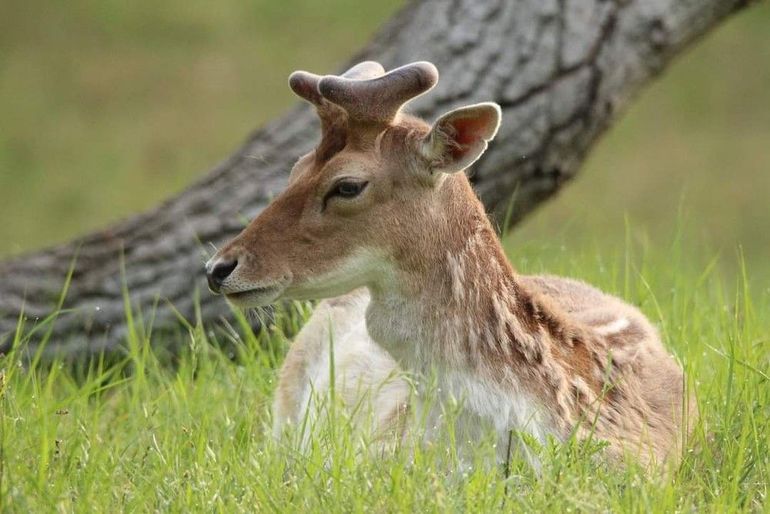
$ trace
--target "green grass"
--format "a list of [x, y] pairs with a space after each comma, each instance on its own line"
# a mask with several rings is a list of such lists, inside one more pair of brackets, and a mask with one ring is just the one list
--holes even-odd
[[[573, 444], [536, 449], [545, 461], [540, 476], [515, 459], [509, 478], [487, 463], [491, 448], [481, 443], [472, 466], [460, 472], [448, 472], [447, 446], [439, 445], [379, 458], [357, 454], [358, 443], [341, 418], [335, 429], [315, 438], [309, 455], [303, 456], [269, 438], [270, 404], [277, 369], [288, 344], [284, 334], [294, 331], [310, 310], [298, 304], [272, 318], [270, 331], [254, 336], [243, 318], [238, 328], [188, 326], [188, 345], [177, 360], [169, 363], [150, 350], [149, 342], [162, 347], [151, 331], [151, 313], [135, 313], [127, 303], [126, 316], [133, 322], [123, 358], [76, 365], [58, 362], [45, 366], [23, 366], [18, 352], [0, 360], [0, 443], [0, 510], [11, 512], [154, 510], [168, 511], [435, 512], [491, 511], [502, 507], [508, 511], [582, 512], [764, 511], [770, 470], [770, 359], [770, 290], [751, 282], [751, 269], [732, 276], [719, 271], [705, 250], [698, 259], [686, 254], [694, 245], [679, 235], [667, 246], [645, 245], [630, 232], [626, 245], [615, 254], [601, 254], [588, 243], [575, 249], [548, 240], [506, 241], [513, 262], [525, 273], [546, 271], [584, 278], [639, 305], [660, 327], [668, 346], [684, 364], [699, 400], [702, 416], [680, 469], [668, 480], [631, 469], [621, 472], [598, 465], [590, 456], [592, 448]], [[43, 327], [21, 326], [16, 339], [23, 344], [46, 335]]]
[[[344, 425], [314, 441], [310, 455], [302, 456], [268, 437], [275, 374], [292, 334], [308, 311], [305, 305], [277, 315], [269, 331], [255, 336], [245, 327], [202, 327], [192, 320], [183, 352], [174, 360], [160, 350], [169, 342], [152, 333], [152, 313], [125, 309], [132, 328], [123, 355], [88, 364], [54, 363], [25, 367], [18, 352], [0, 359], [0, 511], [340, 511], [490, 511], [658, 511], [766, 511], [770, 446], [770, 267], [767, 262], [770, 184], [770, 87], [770, 3], [764, 2], [733, 18], [673, 64], [669, 72], [641, 96], [592, 153], [578, 180], [504, 242], [515, 267], [526, 273], [548, 272], [580, 277], [637, 305], [660, 327], [667, 344], [687, 368], [703, 414], [683, 464], [670, 481], [602, 468], [588, 457], [593, 449], [575, 445], [538, 449], [546, 462], [539, 477], [517, 460], [508, 479], [483, 463], [491, 448], [481, 444], [473, 468], [449, 474], [445, 448], [432, 447], [383, 459], [356, 456], [357, 441]], [[0, 257], [63, 240], [157, 203], [227, 155], [251, 129], [283, 112], [294, 100], [285, 84], [288, 74], [299, 67], [320, 72], [337, 69], [402, 2], [224, 0], [215, 4], [197, 1], [149, 2], [8, 0], [0, 17], [0, 194]], [[16, 338], [21, 346], [47, 339], [53, 317], [36, 324], [21, 322]]]

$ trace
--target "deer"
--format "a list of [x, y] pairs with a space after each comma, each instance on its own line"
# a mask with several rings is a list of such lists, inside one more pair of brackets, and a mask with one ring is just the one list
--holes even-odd
[[[478, 435], [473, 427], [488, 427], [498, 440], [498, 458], [502, 463], [509, 434], [527, 434], [538, 441], [596, 438], [602, 442], [608, 460], [621, 463], [629, 456], [646, 466], [677, 460], [698, 412], [679, 364], [666, 350], [655, 327], [638, 308], [578, 280], [548, 275], [530, 276], [518, 273], [507, 259], [495, 229], [466, 175], [470, 166], [479, 159], [497, 133], [503, 115], [497, 103], [479, 103], [450, 110], [431, 124], [404, 111], [405, 104], [433, 89], [440, 77], [434, 64], [419, 61], [386, 72], [380, 64], [366, 60], [341, 75], [318, 75], [299, 70], [290, 75], [289, 86], [297, 95], [314, 106], [320, 120], [321, 138], [315, 148], [295, 162], [286, 187], [244, 230], [215, 253], [205, 266], [210, 289], [238, 308], [254, 308], [285, 300], [323, 300], [288, 354], [280, 374], [274, 408], [276, 434], [307, 412], [308, 390], [332, 387], [323, 370], [333, 358], [341, 388], [352, 403], [364, 388], [376, 413], [374, 423], [384, 430], [401, 431], [410, 394], [400, 370], [422, 378], [433, 369], [443, 401], [462, 399], [462, 411], [454, 422], [465, 429], [470, 440]], [[329, 335], [335, 336], [334, 355], [330, 355]]]

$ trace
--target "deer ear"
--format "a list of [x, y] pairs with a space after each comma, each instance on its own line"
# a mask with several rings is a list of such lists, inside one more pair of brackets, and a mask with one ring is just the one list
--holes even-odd
[[496, 103], [486, 102], [459, 108], [443, 115], [434, 124], [430, 132], [423, 140], [421, 151], [428, 161], [431, 175], [439, 173], [453, 173], [464, 170], [476, 161], [487, 148], [487, 143], [494, 138], [500, 125], [501, 113], [500, 107]]

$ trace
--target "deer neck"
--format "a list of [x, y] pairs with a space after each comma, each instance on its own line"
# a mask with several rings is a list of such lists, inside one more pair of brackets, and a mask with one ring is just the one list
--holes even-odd
[[588, 335], [582, 327], [548, 299], [526, 287], [508, 262], [498, 238], [480, 203], [467, 185], [467, 190], [473, 201], [463, 203], [473, 208], [463, 213], [453, 212], [454, 218], [447, 216], [444, 227], [435, 227], [430, 237], [423, 238], [433, 244], [419, 260], [394, 271], [390, 279], [370, 287], [372, 299], [367, 311], [367, 329], [373, 339], [392, 354], [405, 370], [424, 376], [434, 373], [443, 394], [462, 399], [468, 407], [467, 412], [493, 423], [500, 435], [515, 426], [544, 441], [547, 433], [566, 438], [576, 419], [575, 405], [566, 386], [573, 371], [584, 369], [580, 378], [595, 392], [598, 386], [590, 375], [592, 358], [586, 343]]
[[[542, 360], [547, 332], [539, 320], [555, 318], [543, 309], [518, 282], [515, 272], [508, 262], [498, 238], [479, 201], [472, 195], [472, 201], [464, 201], [467, 211], [446, 217], [444, 226], [434, 228], [433, 247], [427, 248], [417, 261], [397, 270], [388, 281], [370, 288], [373, 299], [367, 315], [369, 331], [373, 338], [392, 353], [406, 368], [419, 369], [435, 366], [502, 379], [507, 373], [506, 364], [518, 365], [523, 361]], [[469, 189], [458, 193], [474, 195]]]
[[462, 220], [448, 220], [444, 231], [437, 229], [435, 233], [447, 233], [447, 239], [439, 242], [423, 264], [396, 271], [389, 282], [370, 288], [372, 299], [367, 311], [367, 328], [372, 338], [395, 358], [405, 370], [424, 377], [436, 376], [441, 395], [459, 399], [468, 407], [464, 412], [479, 417], [468, 425], [491, 422], [501, 437], [512, 427], [528, 430], [534, 437], [544, 441], [547, 434], [561, 436], [568, 433], [571, 422], [570, 405], [563, 394], [564, 366], [556, 360], [554, 340], [569, 333], [560, 323], [559, 316], [522, 286], [506, 258], [495, 232], [480, 205]]

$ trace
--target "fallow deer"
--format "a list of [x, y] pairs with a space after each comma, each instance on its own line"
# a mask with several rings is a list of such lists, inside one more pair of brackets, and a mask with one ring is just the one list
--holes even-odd
[[[329, 359], [323, 320], [340, 322], [335, 344], [337, 376], [350, 375], [371, 388], [399, 367], [419, 376], [434, 370], [443, 396], [462, 399], [464, 408], [456, 423], [467, 427], [488, 426], [497, 432], [501, 453], [511, 431], [525, 431], [538, 440], [595, 437], [607, 443], [606, 451], [614, 461], [629, 453], [645, 464], [675, 456], [697, 410], [685, 393], [683, 370], [665, 350], [655, 329], [639, 310], [580, 281], [550, 276], [524, 276], [514, 271], [464, 171], [480, 157], [497, 132], [502, 113], [495, 103], [479, 103], [447, 112], [431, 125], [402, 111], [405, 103], [431, 89], [438, 81], [438, 70], [428, 62], [415, 62], [386, 73], [378, 63], [363, 62], [341, 76], [322, 76], [296, 71], [288, 81], [294, 92], [315, 106], [321, 122], [321, 139], [315, 150], [300, 158], [291, 172], [287, 188], [233, 240], [205, 264], [211, 289], [238, 307], [256, 307], [287, 299], [320, 299], [344, 295], [361, 287], [366, 290], [324, 304], [283, 367], [276, 403], [277, 426], [304, 413], [305, 392]], [[388, 390], [375, 391], [378, 423], [396, 423], [408, 392], [398, 377]]]

